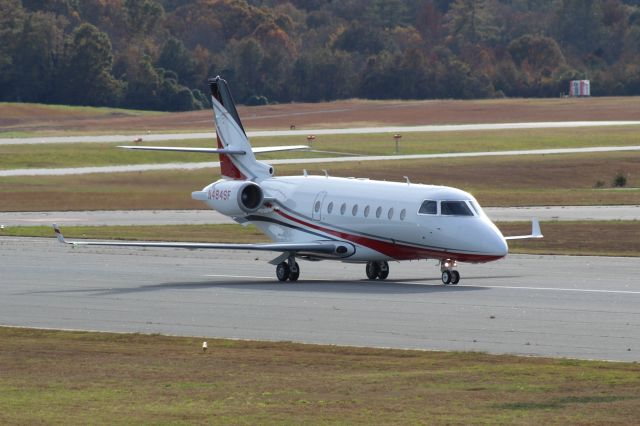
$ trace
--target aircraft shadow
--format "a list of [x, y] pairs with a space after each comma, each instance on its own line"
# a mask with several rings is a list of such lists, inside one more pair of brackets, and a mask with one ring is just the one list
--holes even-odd
[[305, 280], [300, 280], [296, 282], [279, 282], [271, 280], [260, 281], [252, 280], [217, 280], [213, 281], [209, 280], [185, 282], [172, 282], [126, 287], [96, 288], [42, 291], [31, 292], [23, 294], [89, 294], [106, 296], [154, 292], [169, 290], [199, 290], [221, 288], [251, 291], [295, 292], [334, 293], [375, 294], [405, 294], [426, 293], [461, 292], [489, 290], [481, 285], [474, 285], [477, 281], [482, 281], [509, 278], [517, 278], [517, 276], [484, 276], [480, 277], [464, 277], [468, 284], [444, 286], [438, 278], [405, 278], [396, 280], [372, 281], [366, 279], [349, 281]]

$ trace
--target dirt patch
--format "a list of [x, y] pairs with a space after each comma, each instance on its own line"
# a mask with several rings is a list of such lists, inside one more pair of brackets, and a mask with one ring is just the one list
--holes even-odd
[[[298, 130], [334, 127], [340, 128], [365, 126], [527, 122], [546, 121], [623, 120], [640, 120], [640, 97], [619, 97], [572, 99], [511, 99], [464, 101], [450, 100], [406, 101], [383, 101], [349, 100], [311, 104], [284, 104], [239, 108], [239, 113], [247, 130], [274, 129], [283, 130], [295, 125]], [[60, 108], [39, 105], [17, 104], [1, 104], [0, 109], [0, 132], [18, 131], [31, 132], [95, 132], [100, 133], [109, 132], [210, 131], [213, 127], [211, 110], [149, 115], [134, 111], [112, 110]]]

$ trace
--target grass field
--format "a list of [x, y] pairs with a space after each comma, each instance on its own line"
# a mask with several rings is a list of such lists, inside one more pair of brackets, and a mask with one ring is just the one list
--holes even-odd
[[[640, 204], [640, 152], [612, 153], [538, 156], [381, 161], [314, 164], [306, 166], [311, 174], [322, 174], [322, 169], [327, 169], [332, 176], [354, 176], [385, 180], [402, 181], [404, 175], [409, 176], [412, 182], [444, 185], [457, 187], [473, 193], [483, 206], [588, 205]], [[94, 210], [133, 209], [183, 209], [204, 208], [203, 204], [190, 199], [191, 192], [202, 188], [219, 177], [219, 169], [208, 170], [123, 173], [68, 176], [24, 177], [0, 178], [0, 211]], [[303, 165], [282, 165], [275, 168], [277, 175], [301, 175]], [[611, 182], [619, 172], [628, 176], [627, 188], [611, 189]], [[605, 188], [595, 188], [598, 181], [603, 181]]]
[[[419, 132], [403, 134], [400, 144], [400, 154], [423, 154], [561, 148], [640, 145], [640, 128], [636, 125], [606, 128], [549, 129], [462, 132], [430, 133]], [[0, 146], [0, 169], [35, 168], [51, 168], [184, 162], [218, 161], [217, 155], [138, 151], [134, 152], [116, 147], [127, 143], [100, 144], [96, 143], [78, 143], [74, 144], [13, 145]], [[393, 155], [395, 150], [395, 143], [390, 134], [373, 134], [369, 135], [319, 135], [312, 147], [322, 152], [283, 152], [259, 155], [261, 159], [327, 157], [341, 154], [374, 155]], [[257, 147], [265, 146], [307, 144], [306, 137], [261, 137], [252, 139], [252, 144]], [[150, 143], [145, 145], [197, 147], [212, 147], [216, 142], [212, 139], [192, 140]]]
[[[171, 337], [151, 335], [69, 332], [0, 328], [0, 423], [7, 424], [128, 424], [151, 423], [176, 424], [210, 423], [219, 424], [509, 424], [634, 424], [640, 417], [640, 366], [635, 364], [487, 355], [479, 353], [427, 352], [260, 342]], [[202, 340], [208, 340], [208, 353], [201, 352]]]
[[[538, 240], [513, 241], [509, 243], [511, 253], [580, 255], [615, 256], [640, 256], [640, 221], [586, 221], [584, 222], [542, 222], [541, 226], [545, 238]], [[253, 226], [244, 227], [233, 224], [219, 225], [146, 226], [69, 226], [62, 229], [66, 238], [107, 239], [129, 240], [215, 242], [244, 243], [269, 242], [268, 238]], [[8, 227], [0, 232], [0, 236], [55, 237], [50, 226], [30, 227]], [[522, 235], [530, 233], [531, 223], [497, 223], [504, 235]]]

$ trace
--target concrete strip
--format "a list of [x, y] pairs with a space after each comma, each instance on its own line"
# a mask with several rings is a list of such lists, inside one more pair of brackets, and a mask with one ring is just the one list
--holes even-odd
[[[432, 154], [363, 156], [283, 159], [265, 161], [271, 165], [290, 164], [306, 164], [372, 161], [395, 161], [425, 159], [454, 158], [500, 156], [545, 155], [613, 152], [640, 151], [640, 146], [627, 146], [617, 147], [597, 147], [554, 149], [499, 151]], [[75, 175], [101, 173], [116, 173], [167, 170], [193, 170], [219, 167], [219, 162], [205, 162], [201, 163], [171, 163], [92, 167], [45, 169], [17, 169], [0, 171], [0, 177], [33, 176], [50, 176]]]
[[[248, 137], [304, 136], [311, 134], [316, 135], [395, 133], [400, 132], [443, 132], [466, 131], [532, 129], [569, 128], [621, 126], [631, 126], [640, 125], [640, 121], [575, 121], [573, 122], [540, 122], [449, 125], [394, 126], [353, 128], [343, 129], [325, 129], [253, 131], [246, 132]], [[188, 133], [158, 134], [114, 135], [49, 137], [13, 138], [0, 138], [0, 145], [59, 143], [111, 143], [132, 142], [140, 138], [146, 142], [152, 142], [197, 139], [215, 139], [215, 132]]]

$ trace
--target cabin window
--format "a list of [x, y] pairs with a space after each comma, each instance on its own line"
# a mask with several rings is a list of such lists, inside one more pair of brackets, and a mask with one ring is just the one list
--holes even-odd
[[317, 214], [320, 211], [321, 203], [320, 201], [316, 201], [314, 206], [314, 210]]
[[382, 207], [379, 206], [376, 210], [376, 218], [380, 218], [382, 211]]
[[358, 210], [358, 206], [357, 204], [353, 206], [352, 211], [352, 215], [355, 216], [357, 215]]
[[420, 208], [418, 213], [421, 214], [428, 214], [433, 215], [437, 214], [437, 202], [432, 200], [425, 200], [422, 204]]
[[400, 220], [403, 221], [404, 221], [404, 220], [406, 216], [406, 209], [402, 209], [400, 213]]
[[346, 203], [343, 203], [341, 206], [340, 211], [341, 215], [345, 215], [344, 214], [346, 211]]
[[388, 219], [391, 220], [393, 218], [394, 210], [393, 208], [390, 208], [388, 212]]
[[331, 214], [331, 213], [333, 209], [333, 202], [330, 202], [327, 207], [327, 213]]
[[441, 215], [462, 216], [473, 216], [473, 213], [465, 201], [441, 201]]
[[364, 210], [364, 217], [368, 217], [368, 216], [370, 212], [370, 207], [371, 206], [367, 205]]

